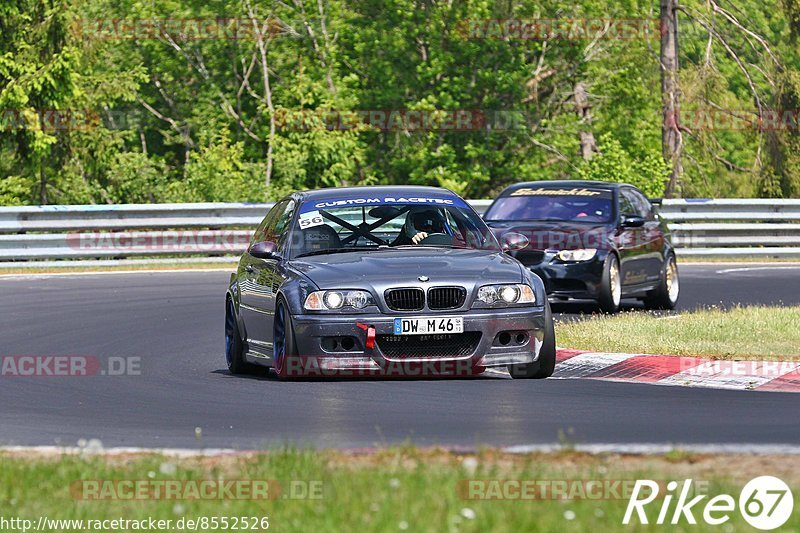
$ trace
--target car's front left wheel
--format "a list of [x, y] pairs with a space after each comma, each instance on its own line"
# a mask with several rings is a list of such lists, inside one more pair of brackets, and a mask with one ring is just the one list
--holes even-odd
[[550, 377], [553, 374], [556, 362], [556, 344], [554, 326], [552, 315], [549, 303], [546, 303], [545, 312], [545, 331], [542, 345], [540, 349], [538, 360], [534, 363], [514, 365], [508, 365], [509, 374], [516, 379], [542, 379]]
[[244, 373], [248, 371], [250, 366], [244, 359], [244, 353], [243, 343], [239, 331], [233, 301], [227, 297], [226, 302], [225, 333], [225, 354], [227, 367], [231, 373], [236, 374]]

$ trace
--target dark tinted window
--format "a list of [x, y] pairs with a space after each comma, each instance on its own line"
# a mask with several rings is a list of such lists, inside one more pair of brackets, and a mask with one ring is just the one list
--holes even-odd
[[645, 198], [631, 189], [622, 189], [620, 197], [621, 207], [621, 214], [628, 216], [640, 216], [646, 219], [650, 218], [650, 204]]
[[653, 219], [653, 213], [652, 206], [649, 200], [641, 193], [637, 190], [629, 189], [628, 191], [631, 196], [632, 201], [639, 212], [647, 219]]
[[271, 234], [270, 228], [273, 228], [278, 215], [284, 211], [288, 200], [284, 200], [275, 204], [270, 210], [255, 231], [251, 243], [262, 242], [269, 240], [267, 235]]
[[558, 187], [532, 186], [517, 189], [497, 200], [486, 213], [484, 218], [488, 221], [517, 220], [531, 220], [585, 222], [593, 223], [610, 221], [612, 216], [613, 194], [612, 190], [580, 187]]

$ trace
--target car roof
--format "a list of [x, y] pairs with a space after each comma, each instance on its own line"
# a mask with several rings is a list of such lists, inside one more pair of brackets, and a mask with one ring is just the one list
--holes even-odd
[[435, 187], [421, 186], [393, 185], [395, 186], [370, 186], [340, 187], [324, 188], [320, 189], [303, 191], [296, 194], [300, 201], [311, 201], [350, 196], [362, 196], [366, 194], [373, 195], [394, 195], [403, 196], [427, 194], [435, 194], [439, 196], [449, 196], [458, 197], [455, 193], [447, 189]]
[[543, 180], [545, 181], [522, 182], [511, 185], [504, 189], [498, 196], [504, 196], [518, 189], [536, 186], [543, 187], [567, 187], [571, 188], [580, 187], [586, 187], [610, 190], [616, 190], [625, 187], [634, 187], [628, 184], [620, 183], [585, 180]]

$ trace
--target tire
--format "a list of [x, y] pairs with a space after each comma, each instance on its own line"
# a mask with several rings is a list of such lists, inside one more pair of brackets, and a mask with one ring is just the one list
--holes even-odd
[[621, 280], [619, 260], [615, 254], [610, 253], [605, 260], [598, 300], [599, 309], [603, 312], [613, 314], [619, 310], [621, 298]]
[[670, 310], [675, 308], [680, 294], [680, 286], [676, 259], [674, 255], [670, 254], [664, 264], [659, 285], [655, 290], [651, 291], [643, 301], [647, 309], [656, 310]]
[[242, 374], [248, 372], [253, 367], [244, 360], [244, 349], [236, 318], [234, 305], [231, 298], [226, 298], [225, 338], [225, 353], [227, 368], [233, 374]]
[[282, 296], [279, 296], [276, 303], [273, 327], [274, 327], [273, 344], [273, 368], [279, 380], [289, 380], [300, 377], [300, 373], [295, 364], [297, 352], [291, 315], [285, 301]]
[[545, 309], [545, 332], [542, 346], [540, 349], [539, 357], [537, 361], [533, 363], [516, 365], [508, 365], [509, 374], [516, 379], [542, 379], [550, 377], [554, 371], [556, 360], [556, 346], [554, 324], [549, 303], [547, 303]]

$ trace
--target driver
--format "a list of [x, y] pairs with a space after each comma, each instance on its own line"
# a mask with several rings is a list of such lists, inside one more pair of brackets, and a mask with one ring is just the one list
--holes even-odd
[[394, 246], [414, 244], [418, 244], [430, 235], [437, 233], [445, 233], [445, 223], [444, 218], [439, 210], [427, 208], [409, 210], [406, 220], [400, 233], [391, 245]]

